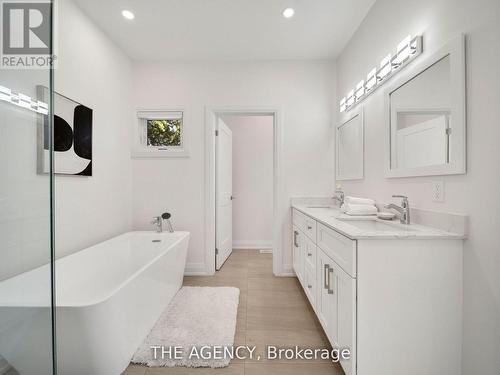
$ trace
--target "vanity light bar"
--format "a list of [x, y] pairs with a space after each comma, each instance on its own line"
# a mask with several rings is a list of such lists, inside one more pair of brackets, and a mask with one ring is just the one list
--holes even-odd
[[48, 104], [40, 101], [34, 100], [30, 97], [24, 94], [14, 92], [10, 89], [4, 86], [0, 86], [0, 100], [5, 101], [20, 107], [42, 114], [47, 115], [49, 111]]
[[365, 84], [364, 80], [361, 80], [356, 86], [355, 94], [356, 100], [356, 102], [360, 101], [364, 95], [365, 93]]
[[351, 90], [348, 94], [346, 103], [347, 109], [352, 106], [355, 102], [355, 97], [354, 90]]
[[421, 54], [423, 50], [422, 43], [422, 36], [417, 36], [413, 38], [409, 35], [398, 44], [395, 56], [389, 54], [381, 61], [379, 69], [374, 68], [367, 74], [366, 81], [362, 80], [356, 85], [356, 89], [349, 91], [347, 98], [342, 99], [340, 103], [340, 112], [344, 112], [349, 110], [356, 104], [360, 102], [373, 92], [405, 65]]
[[411, 54], [411, 36], [407, 36], [403, 41], [398, 44], [397, 49], [397, 53], [395, 58], [393, 62], [394, 65], [397, 66], [401, 65]]
[[389, 54], [381, 61], [380, 66], [380, 68], [377, 74], [377, 78], [378, 82], [382, 81], [391, 73], [392, 69], [391, 58], [391, 54]]
[[377, 69], [375, 68], [373, 68], [368, 74], [367, 76], [365, 88], [367, 94], [369, 92], [376, 86], [377, 82]]

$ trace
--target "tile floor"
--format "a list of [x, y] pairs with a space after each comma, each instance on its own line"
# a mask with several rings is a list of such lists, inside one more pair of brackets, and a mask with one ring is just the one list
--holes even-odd
[[[213, 277], [185, 277], [183, 285], [200, 286], [232, 286], [240, 288], [240, 298], [235, 339], [235, 345], [257, 346], [257, 352], [264, 353], [267, 345], [274, 345], [280, 347], [300, 347], [323, 348], [329, 345], [321, 327], [297, 279], [293, 278], [277, 278], [272, 275], [272, 255], [250, 250], [235, 250], [219, 272]], [[265, 360], [262, 355], [262, 360], [233, 360], [228, 368], [220, 369], [164, 368], [148, 368], [132, 364], [122, 375], [189, 375], [243, 375], [283, 375], [344, 375], [341, 367], [328, 361], [309, 361]]]

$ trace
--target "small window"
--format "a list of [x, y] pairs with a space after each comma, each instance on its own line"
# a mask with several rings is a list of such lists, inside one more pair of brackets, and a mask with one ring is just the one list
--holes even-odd
[[155, 147], [178, 147], [182, 145], [181, 141], [182, 123], [182, 119], [147, 119], [147, 145]]
[[186, 157], [188, 156], [185, 144], [185, 134], [184, 112], [177, 110], [173, 111], [138, 111], [138, 129], [132, 152], [133, 157], [157, 158], [168, 157]]

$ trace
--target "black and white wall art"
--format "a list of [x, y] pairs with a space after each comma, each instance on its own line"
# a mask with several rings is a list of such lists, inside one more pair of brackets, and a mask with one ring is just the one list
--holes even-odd
[[[69, 175], [92, 176], [92, 130], [93, 110], [66, 97], [54, 92], [54, 126], [53, 130], [54, 148], [54, 173], [59, 174]], [[42, 116], [39, 133], [38, 173], [48, 173], [50, 160], [49, 141], [50, 137], [48, 116]], [[39, 97], [43, 98], [45, 102], [48, 102], [48, 88], [40, 86], [38, 88]]]

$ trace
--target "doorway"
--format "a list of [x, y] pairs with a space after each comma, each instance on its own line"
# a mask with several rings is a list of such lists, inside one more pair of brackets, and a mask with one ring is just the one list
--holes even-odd
[[245, 115], [233, 114], [219, 116], [216, 143], [216, 270], [220, 269], [232, 250], [259, 250], [263, 252], [271, 252], [273, 239], [273, 129], [274, 117], [270, 115]]
[[274, 110], [207, 110], [207, 181], [207, 273], [213, 274], [221, 268], [234, 249], [238, 250], [243, 249], [260, 250], [273, 253], [273, 274], [280, 275], [282, 267], [281, 235], [279, 215], [280, 159], [280, 140], [278, 112]]

